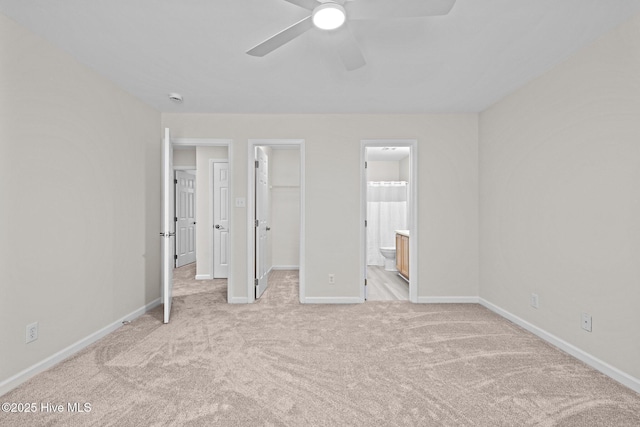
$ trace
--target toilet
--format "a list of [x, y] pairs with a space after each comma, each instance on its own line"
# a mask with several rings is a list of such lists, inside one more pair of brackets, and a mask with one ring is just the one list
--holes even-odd
[[395, 258], [396, 258], [396, 247], [380, 247], [380, 252], [384, 258], [384, 269], [387, 271], [397, 271]]

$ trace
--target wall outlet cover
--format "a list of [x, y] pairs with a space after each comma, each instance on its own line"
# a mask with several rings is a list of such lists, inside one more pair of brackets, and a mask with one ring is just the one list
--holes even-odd
[[26, 326], [26, 343], [29, 343], [35, 341], [38, 337], [38, 322], [35, 322]]

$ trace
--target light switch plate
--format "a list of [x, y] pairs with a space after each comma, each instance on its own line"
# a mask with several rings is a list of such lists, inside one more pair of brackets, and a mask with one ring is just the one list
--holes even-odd
[[581, 323], [582, 327], [585, 331], [591, 332], [592, 330], [592, 317], [590, 314], [586, 313], [582, 313]]
[[536, 308], [536, 309], [539, 308], [539, 297], [537, 294], [533, 293], [532, 293], [530, 299], [530, 303], [531, 307]]

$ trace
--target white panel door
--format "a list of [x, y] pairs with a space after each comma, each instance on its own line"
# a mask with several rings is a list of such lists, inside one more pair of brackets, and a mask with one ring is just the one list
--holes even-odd
[[255, 261], [256, 295], [256, 299], [260, 297], [266, 289], [268, 285], [267, 262], [267, 234], [269, 218], [269, 200], [268, 157], [262, 148], [256, 147], [256, 154], [255, 193], [255, 203], [256, 209], [255, 216], [256, 220], [255, 235]]
[[363, 270], [364, 278], [364, 300], [366, 301], [368, 297], [367, 279], [368, 275], [368, 241], [367, 237], [368, 229], [368, 220], [369, 216], [368, 207], [368, 193], [367, 189], [368, 175], [367, 149], [365, 146], [364, 157], [364, 173], [362, 178], [363, 180], [361, 189], [364, 193], [363, 197], [365, 198], [364, 205], [364, 216], [365, 220], [363, 226], [364, 224], [364, 234], [363, 232], [364, 240], [364, 272]]
[[213, 180], [214, 194], [213, 207], [214, 213], [213, 217], [214, 225], [214, 237], [213, 241], [214, 247], [214, 255], [213, 278], [227, 278], [228, 274], [230, 254], [229, 253], [229, 217], [230, 213], [229, 202], [229, 188], [228, 163], [221, 163], [215, 162], [213, 165]]
[[195, 238], [196, 229], [195, 210], [195, 173], [184, 171], [176, 171], [175, 187], [176, 231], [176, 267], [180, 267], [192, 263], [196, 261]]
[[173, 228], [175, 224], [174, 219], [174, 185], [172, 155], [173, 155], [169, 129], [166, 127], [162, 148], [162, 230], [160, 234], [162, 240], [161, 249], [162, 255], [161, 259], [162, 277], [162, 298], [164, 306], [164, 323], [168, 323], [170, 316], [172, 297], [174, 258], [174, 244], [175, 232]]

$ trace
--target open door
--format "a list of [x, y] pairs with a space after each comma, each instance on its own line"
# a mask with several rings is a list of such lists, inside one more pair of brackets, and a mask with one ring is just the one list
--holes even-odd
[[364, 171], [362, 174], [363, 183], [362, 181], [362, 194], [365, 199], [364, 204], [364, 230], [363, 237], [364, 239], [363, 246], [365, 253], [363, 270], [364, 280], [364, 301], [367, 301], [368, 297], [367, 277], [368, 273], [367, 251], [368, 245], [367, 232], [368, 234], [368, 196], [367, 192], [368, 170], [368, 164], [367, 149], [365, 146], [364, 151]]
[[165, 127], [165, 133], [162, 148], [162, 231], [160, 235], [162, 239], [161, 249], [162, 255], [161, 259], [162, 277], [162, 298], [164, 306], [164, 323], [168, 323], [170, 316], [172, 298], [174, 254], [174, 242], [175, 232], [174, 228], [175, 224], [174, 219], [174, 197], [173, 193], [174, 185], [172, 155], [173, 155], [169, 129]]
[[268, 200], [269, 195], [268, 164], [268, 157], [263, 148], [257, 146], [256, 151], [255, 190], [255, 203], [256, 209], [255, 216], [256, 220], [255, 235], [255, 274], [256, 288], [255, 299], [259, 299], [268, 286], [267, 261], [267, 235], [269, 219]]
[[230, 256], [229, 251], [229, 217], [230, 213], [229, 204], [229, 188], [228, 163], [215, 162], [213, 165], [214, 175], [213, 185], [214, 187], [213, 215], [214, 229], [214, 255], [213, 278], [228, 278], [228, 273]]
[[196, 231], [195, 208], [195, 174], [184, 171], [176, 171], [175, 187], [176, 233], [175, 243], [176, 245], [176, 254], [175, 267], [178, 268], [196, 261], [195, 235]]

